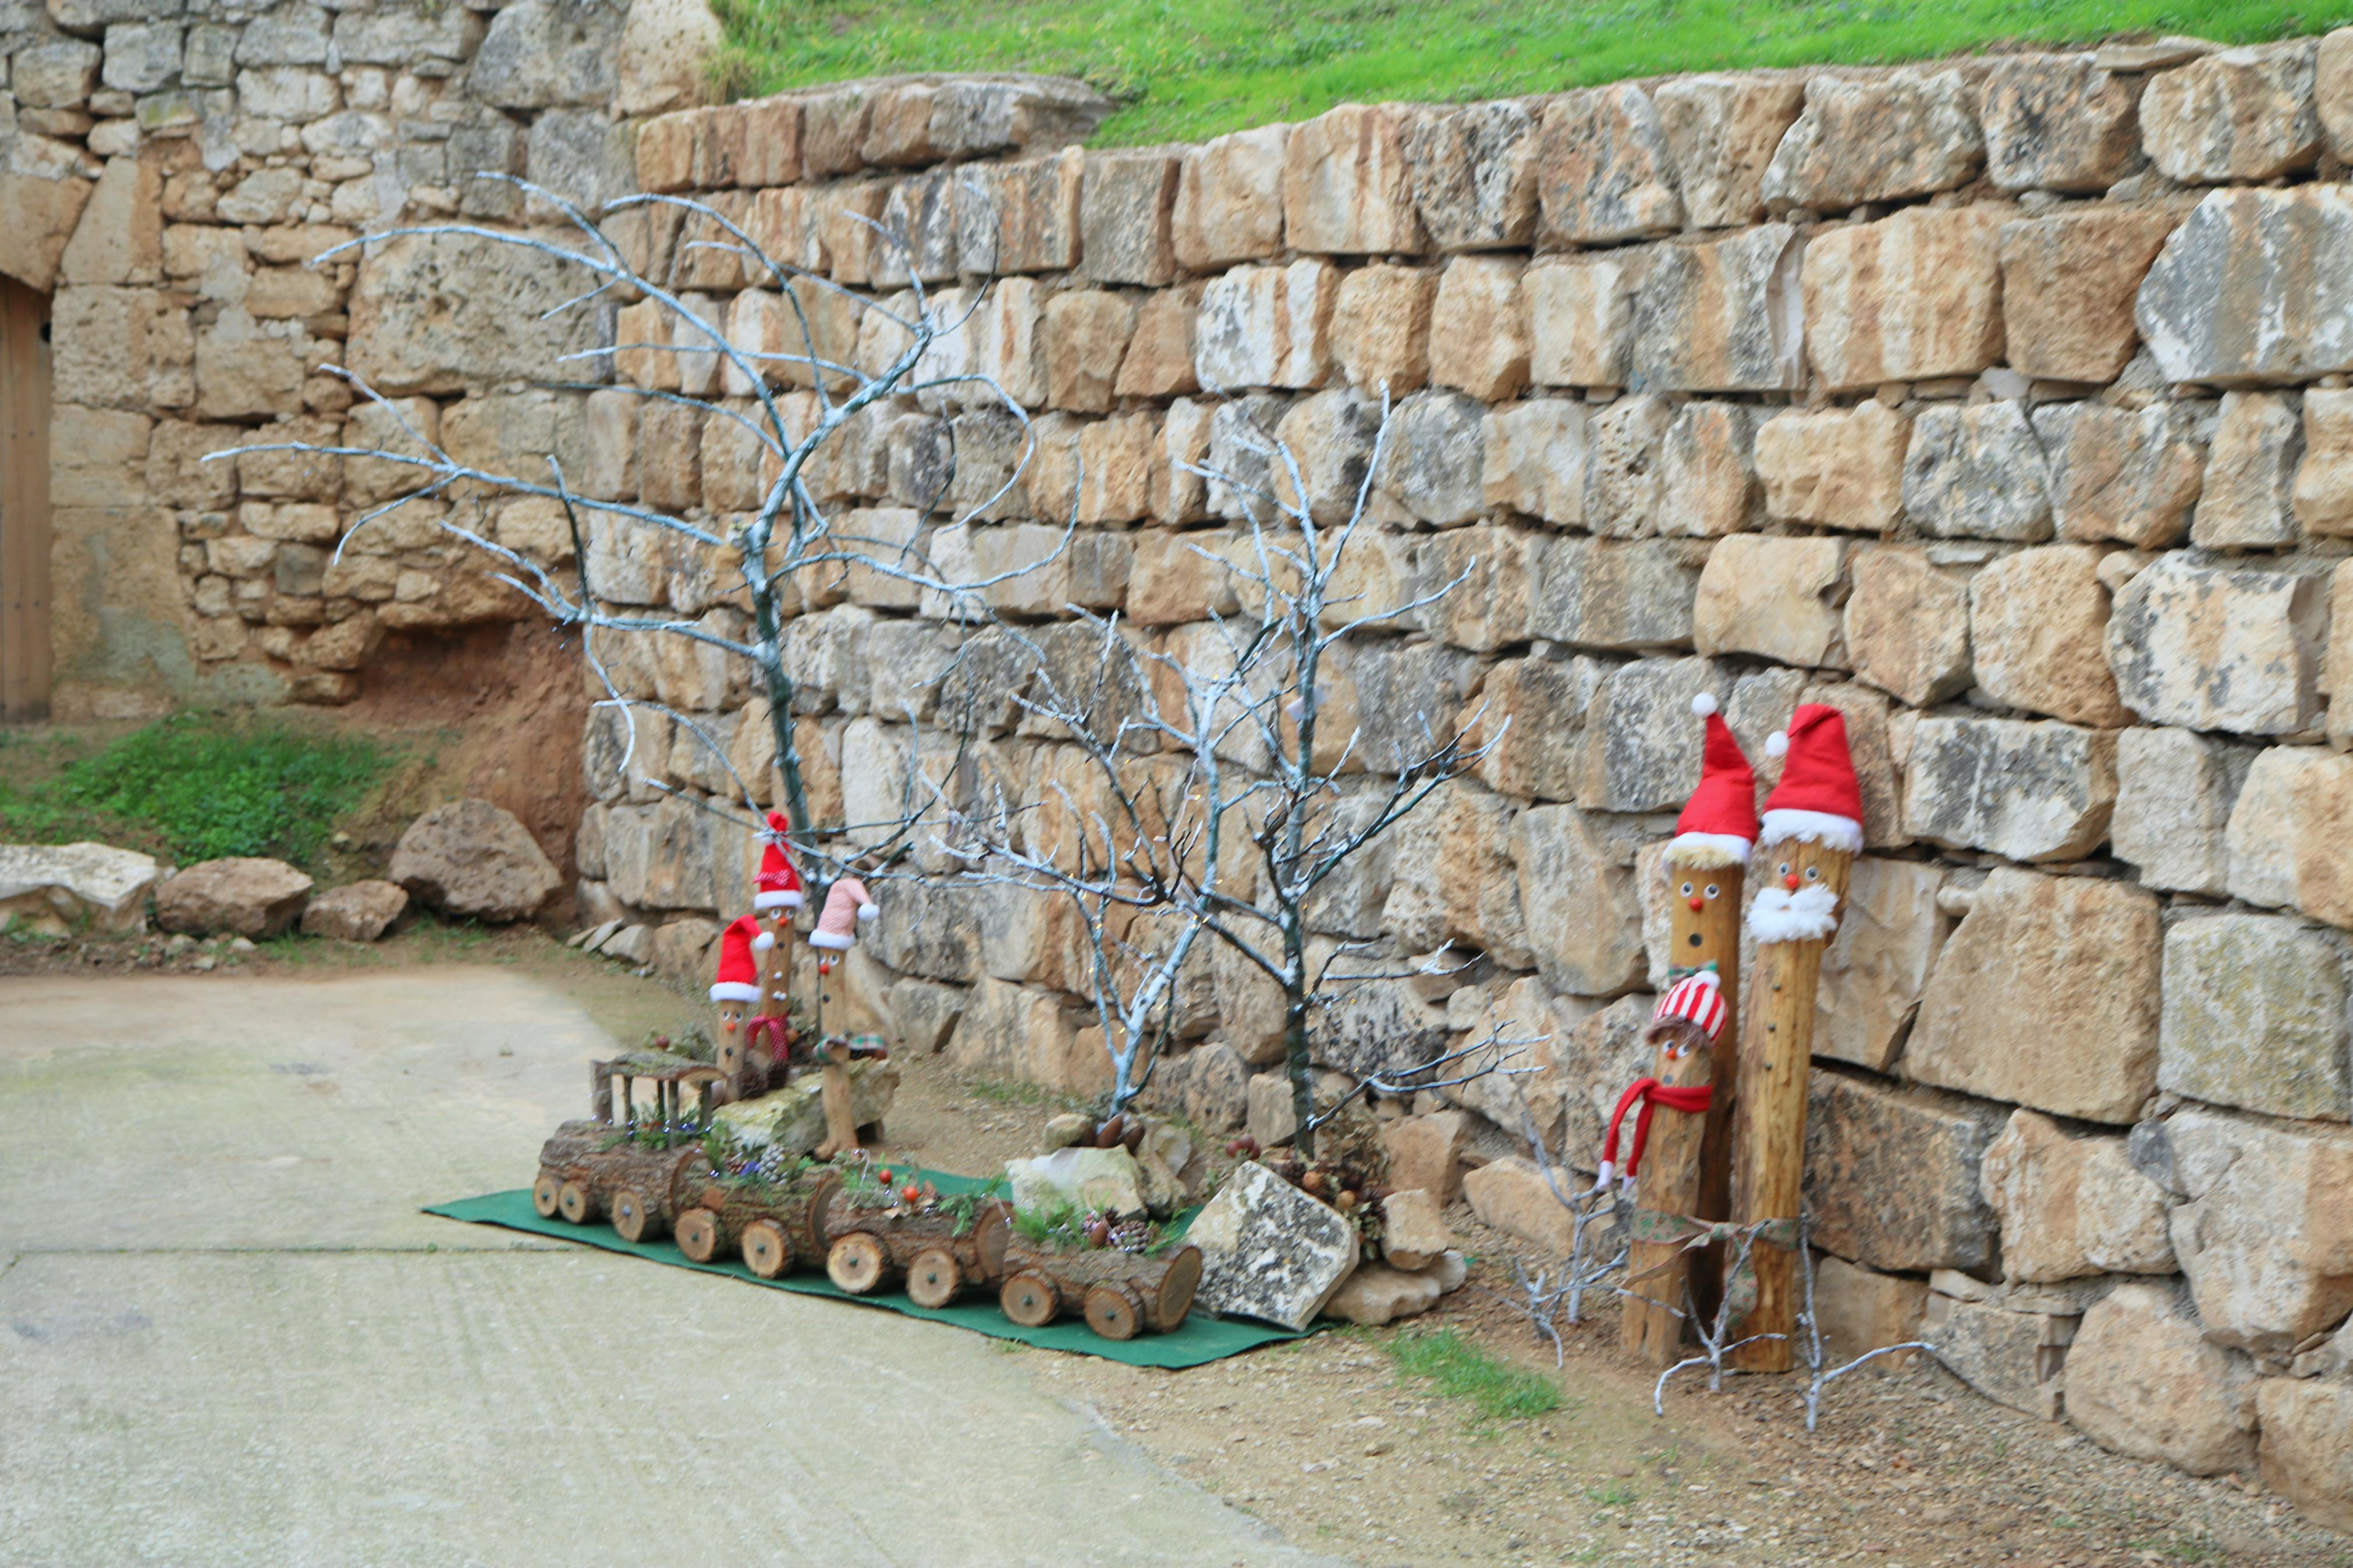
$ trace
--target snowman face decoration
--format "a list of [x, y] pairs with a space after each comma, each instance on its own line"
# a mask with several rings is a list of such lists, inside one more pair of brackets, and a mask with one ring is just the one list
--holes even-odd
[[[1669, 859], [1664, 868], [1668, 888], [1672, 950], [1676, 953], [1675, 964], [1688, 966], [1708, 956], [1709, 931], [1722, 932], [1735, 929], [1741, 889], [1741, 867], [1735, 865], [1698, 866]], [[1733, 908], [1729, 914], [1723, 911], [1727, 900]]]
[[738, 1033], [746, 1011], [746, 1005], [741, 1001], [728, 1000], [716, 1004], [721, 1028], [723, 1034], [732, 1035]]

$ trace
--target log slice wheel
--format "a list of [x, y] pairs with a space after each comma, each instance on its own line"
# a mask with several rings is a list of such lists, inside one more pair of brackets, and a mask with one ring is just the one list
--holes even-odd
[[757, 1277], [769, 1279], [779, 1278], [793, 1267], [796, 1255], [794, 1246], [783, 1226], [774, 1220], [758, 1220], [747, 1226], [741, 1238], [741, 1253], [745, 1266]]
[[1025, 1269], [1015, 1273], [1002, 1287], [999, 1298], [1000, 1309], [1006, 1317], [1019, 1326], [1039, 1328], [1052, 1322], [1060, 1311], [1060, 1291], [1052, 1279], [1039, 1270]]
[[578, 1180], [563, 1181], [558, 1190], [557, 1211], [565, 1221], [576, 1225], [588, 1224], [596, 1215], [596, 1205], [589, 1188]]
[[889, 1268], [889, 1254], [883, 1239], [871, 1232], [854, 1231], [841, 1237], [833, 1243], [827, 1256], [826, 1270], [832, 1282], [844, 1292], [855, 1296], [870, 1294], [880, 1287]]
[[916, 1305], [928, 1309], [942, 1308], [953, 1300], [965, 1281], [953, 1252], [944, 1247], [931, 1247], [917, 1253], [909, 1268], [905, 1291]]
[[532, 1188], [533, 1204], [535, 1213], [543, 1219], [555, 1217], [558, 1212], [559, 1199], [563, 1184], [562, 1179], [554, 1172], [542, 1171]]
[[1141, 1293], [1126, 1284], [1106, 1282], [1090, 1286], [1082, 1301], [1085, 1319], [1091, 1330], [1103, 1338], [1123, 1342], [1135, 1337], [1144, 1326], [1145, 1310]]
[[636, 1187], [623, 1187], [612, 1197], [612, 1222], [614, 1229], [625, 1240], [633, 1244], [659, 1238], [662, 1226], [659, 1212]]
[[698, 1205], [688, 1209], [679, 1215], [673, 1226], [674, 1237], [681, 1252], [692, 1262], [706, 1264], [712, 1262], [717, 1255], [721, 1241], [721, 1227], [718, 1215], [709, 1208]]

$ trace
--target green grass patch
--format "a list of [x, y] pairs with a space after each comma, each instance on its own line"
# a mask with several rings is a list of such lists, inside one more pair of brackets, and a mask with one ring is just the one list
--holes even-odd
[[1455, 1329], [1448, 1328], [1431, 1332], [1399, 1334], [1385, 1346], [1404, 1374], [1427, 1382], [1444, 1396], [1470, 1401], [1483, 1420], [1522, 1420], [1542, 1415], [1562, 1406], [1557, 1384], [1536, 1372], [1513, 1366], [1462, 1338]]
[[728, 90], [746, 96], [862, 76], [907, 71], [1026, 70], [1082, 77], [1124, 106], [1094, 140], [1104, 146], [1198, 139], [1236, 129], [1313, 116], [1342, 101], [1456, 101], [1532, 93], [1670, 72], [1817, 64], [1874, 64], [1933, 58], [2001, 42], [2084, 43], [2119, 33], [2185, 33], [2236, 44], [2320, 32], [2353, 17], [2353, 0], [1951, 0], [1937, 5], [1859, 0], [717, 0], [729, 41], [717, 68]]
[[0, 736], [0, 835], [22, 843], [93, 839], [159, 854], [181, 865], [231, 856], [267, 856], [304, 867], [317, 861], [338, 819], [357, 807], [394, 764], [394, 752], [366, 738], [315, 732], [268, 719], [189, 712], [164, 720], [106, 744], [82, 749], [70, 738], [37, 734]]

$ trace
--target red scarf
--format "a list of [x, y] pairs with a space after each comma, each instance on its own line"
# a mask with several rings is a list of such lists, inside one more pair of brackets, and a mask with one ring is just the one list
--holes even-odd
[[1602, 1181], [1605, 1185], [1611, 1173], [1621, 1123], [1629, 1110], [1640, 1102], [1631, 1144], [1622, 1173], [1626, 1180], [1633, 1179], [1643, 1153], [1654, 1109], [1659, 1105], [1687, 1113], [1705, 1113], [1712, 1101], [1712, 1086], [1672, 1087], [1648, 1077], [1637, 1080], [1621, 1096], [1610, 1120], [1602, 1156]]

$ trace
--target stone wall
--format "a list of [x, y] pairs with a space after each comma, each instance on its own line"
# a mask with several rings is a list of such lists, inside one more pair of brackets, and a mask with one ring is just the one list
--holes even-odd
[[[1012, 422], [955, 396], [907, 399], [863, 416], [817, 484], [822, 499], [943, 560], [1007, 563], [1040, 550], [1075, 504], [1077, 546], [998, 607], [1035, 622], [1072, 603], [1121, 613], [1138, 641], [1176, 648], [1234, 592], [1190, 547], [1222, 548], [1244, 504], [1176, 466], [1237, 458], [1228, 392], [1277, 427], [1336, 497], [1363, 471], [1382, 386], [1399, 401], [1365, 585], [1403, 598], [1471, 567], [1466, 590], [1345, 660], [1333, 699], [1374, 737], [1486, 705], [1508, 739], [1323, 904], [1319, 931], [1424, 954], [1448, 940], [1484, 956], [1451, 992], [1393, 984], [1346, 1002], [1321, 1036], [1335, 1070], [1432, 1048], [1502, 1017], [1551, 1033], [1538, 1078], [1387, 1109], [1401, 1154], [1487, 1166], [1473, 1195], [1511, 1213], [1514, 1097], [1588, 1162], [1609, 1102], [1638, 1070], [1665, 926], [1655, 855], [1699, 765], [1691, 696], [1714, 694], [1769, 783], [1762, 740], [1803, 700], [1844, 710], [1862, 777], [1869, 847], [1827, 972], [1812, 1136], [1813, 1201], [1849, 1321], [1927, 1321], [1947, 1362], [1995, 1399], [2076, 1419], [2104, 1444], [2207, 1470], [2267, 1462], [2316, 1509], [2345, 1508], [2346, 1444], [2291, 1384], [2340, 1368], [2353, 1280], [2347, 928], [2353, 927], [2353, 758], [2345, 754], [2353, 616], [2353, 31], [2258, 50], [2133, 47], [1917, 70], [1708, 76], [1449, 109], [1355, 106], [1193, 146], [958, 159], [940, 84], [878, 84], [653, 119], [636, 142], [646, 187], [707, 192], [775, 252], [888, 300], [907, 279], [849, 214], [907, 226], [915, 275], [955, 300], [994, 275], [982, 311], [941, 359], [989, 371], [1035, 414], [1042, 455], [1010, 500], [965, 530], [951, 515], [1002, 481]], [[1103, 1084], [1067, 921], [1017, 894], [892, 889], [851, 987], [908, 1046], [1082, 1095]], [[894, 716], [942, 657], [941, 627], [907, 592], [878, 579], [814, 595], [788, 637], [819, 814], [875, 815], [913, 740]], [[744, 847], [691, 807], [612, 782], [583, 827], [584, 905], [645, 923], [682, 975], [741, 895]], [[1213, 958], [1185, 998], [1186, 1046], [1156, 1091], [1208, 1125], [1283, 1130], [1273, 998], [1238, 963]], [[719, 422], [648, 410], [599, 393], [586, 415], [607, 490], [723, 515], [750, 506], [754, 476]], [[711, 715], [760, 779], [767, 720], [723, 669], [649, 658], [634, 689]], [[722, 616], [692, 561], [653, 559], [613, 541], [603, 581], [644, 602]], [[691, 278], [748, 346], [774, 332], [779, 302], [715, 258]], [[1029, 784], [1078, 771], [1008, 706], [987, 738], [991, 767]], [[712, 366], [636, 352], [622, 376], [707, 390]], [[716, 771], [684, 742], [670, 751], [674, 782], [708, 790]], [[818, 329], [865, 356], [891, 346], [845, 316]], [[659, 331], [643, 310], [623, 311], [623, 342]]]
[[[55, 709], [67, 717], [151, 713], [175, 701], [341, 700], [382, 636], [513, 616], [516, 608], [413, 516], [356, 541], [343, 568], [329, 570], [326, 553], [392, 478], [336, 461], [260, 457], [202, 465], [206, 452], [269, 439], [378, 445], [390, 423], [353, 411], [350, 388], [320, 367], [372, 361], [371, 336], [413, 327], [365, 288], [356, 255], [314, 269], [309, 260], [359, 234], [447, 216], [516, 226], [547, 220], [512, 187], [470, 180], [480, 169], [520, 174], [593, 202], [632, 186], [632, 115], [700, 100], [700, 62], [717, 31], [699, 0], [467, 0], [438, 5], [206, 0], [0, 0], [0, 271], [52, 294]], [[492, 334], [464, 369], [430, 377], [434, 393], [477, 392], [554, 374], [545, 341], [510, 330]], [[488, 269], [461, 290], [508, 306], [554, 303], [555, 279]], [[438, 410], [419, 402], [410, 411], [431, 426]], [[582, 331], [609, 334], [609, 312]]]

